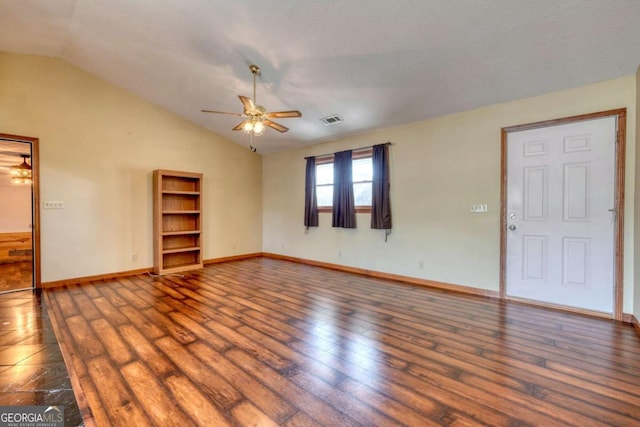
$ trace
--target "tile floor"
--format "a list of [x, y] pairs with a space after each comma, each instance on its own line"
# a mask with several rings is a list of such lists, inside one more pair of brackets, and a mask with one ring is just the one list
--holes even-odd
[[82, 420], [71, 385], [68, 372], [58, 345], [41, 292], [28, 290], [24, 291], [0, 294], [0, 406], [27, 405], [56, 405], [65, 407], [65, 426], [83, 426]]

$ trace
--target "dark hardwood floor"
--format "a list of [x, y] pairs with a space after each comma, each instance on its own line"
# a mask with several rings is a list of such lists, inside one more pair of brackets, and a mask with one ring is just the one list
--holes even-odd
[[33, 284], [32, 261], [20, 261], [22, 262], [0, 263], [0, 293], [5, 292], [33, 288]]
[[147, 275], [46, 290], [55, 326], [87, 426], [199, 425], [374, 426], [397, 425], [585, 426], [640, 425], [640, 341], [631, 326], [611, 321], [465, 295], [458, 295], [273, 259], [257, 258], [214, 265], [180, 276], [154, 278]]

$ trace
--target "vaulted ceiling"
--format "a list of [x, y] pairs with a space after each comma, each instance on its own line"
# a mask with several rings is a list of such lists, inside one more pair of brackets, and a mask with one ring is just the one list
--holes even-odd
[[[190, 120], [248, 147], [249, 135], [230, 131], [239, 121], [238, 117], [201, 113], [202, 108], [242, 113], [237, 94], [252, 97], [252, 77], [247, 65], [255, 63], [263, 69], [257, 88], [258, 102], [271, 111], [299, 109], [304, 117], [277, 120], [291, 130], [283, 134], [270, 129], [254, 143], [262, 154], [320, 142], [364, 131], [401, 124], [633, 74], [640, 62], [640, 1], [567, 0], [188, 0], [0, 0], [0, 51], [59, 57]], [[327, 127], [319, 119], [337, 113], [345, 121]]]

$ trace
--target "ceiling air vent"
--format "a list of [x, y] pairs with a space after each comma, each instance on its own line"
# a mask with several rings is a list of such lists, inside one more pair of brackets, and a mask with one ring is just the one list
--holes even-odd
[[323, 124], [327, 126], [343, 122], [343, 120], [340, 116], [336, 114], [337, 115], [333, 115], [325, 117], [321, 119], [320, 119]]

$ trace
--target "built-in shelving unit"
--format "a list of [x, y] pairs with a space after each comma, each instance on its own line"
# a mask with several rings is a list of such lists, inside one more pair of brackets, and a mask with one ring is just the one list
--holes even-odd
[[166, 274], [202, 268], [202, 233], [201, 229], [202, 205], [202, 174], [165, 170], [155, 170], [153, 174], [154, 234], [154, 273], [159, 274]]

